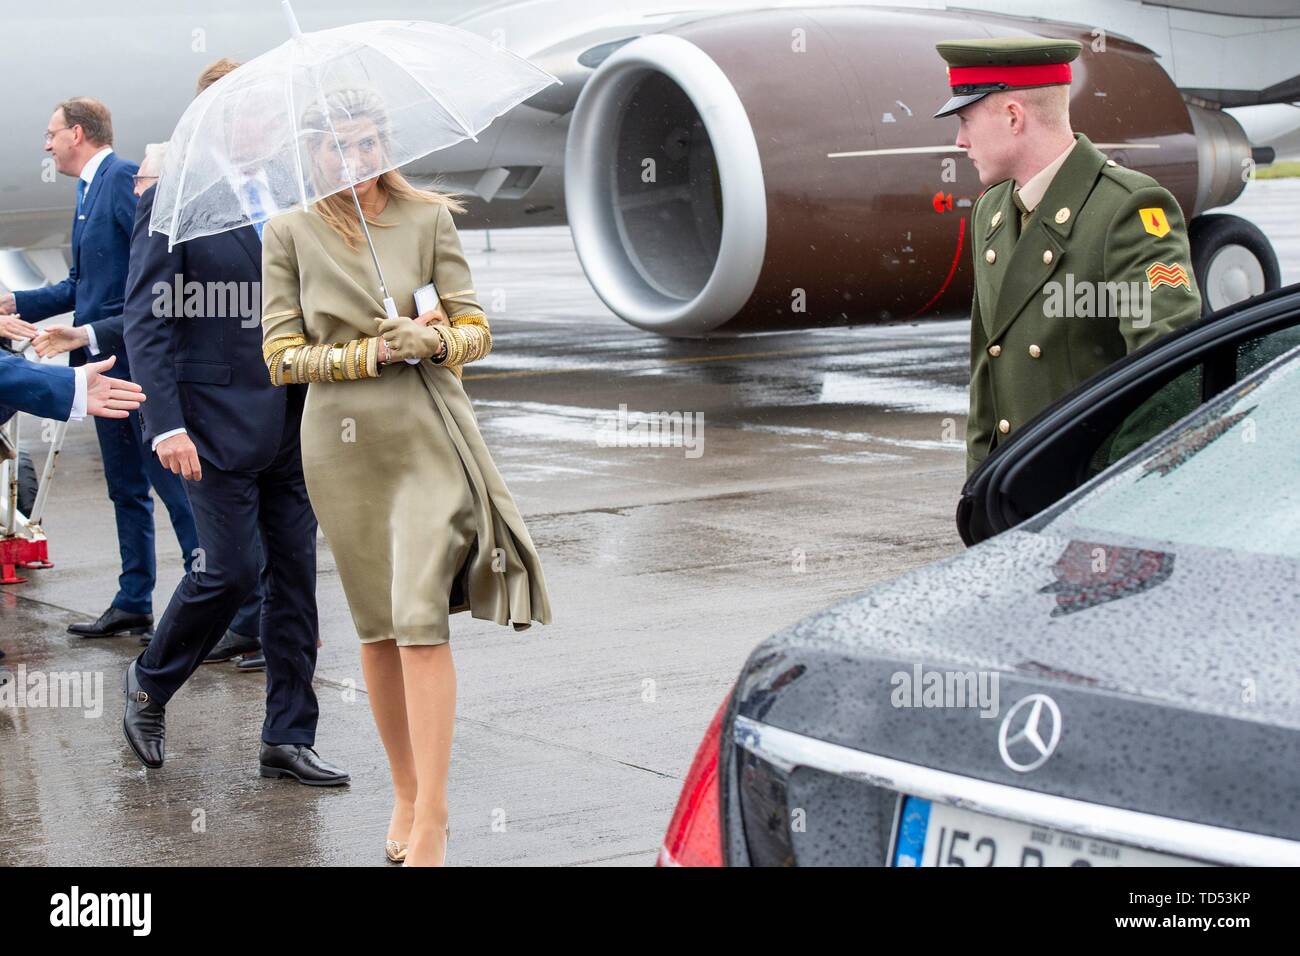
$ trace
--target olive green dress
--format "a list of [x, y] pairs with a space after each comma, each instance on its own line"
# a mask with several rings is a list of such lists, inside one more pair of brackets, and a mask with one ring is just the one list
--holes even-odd
[[[469, 609], [472, 616], [523, 630], [532, 621], [550, 623], [550, 607], [539, 559], [525, 524], [486, 447], [460, 379], [460, 364], [485, 355], [492, 343], [450, 213], [444, 205], [391, 196], [383, 211], [368, 222], [389, 290], [402, 316], [415, 316], [414, 290], [433, 279], [451, 323], [446, 361], [376, 365], [378, 320], [384, 313], [373, 263], [364, 241], [355, 251], [313, 211], [288, 213], [265, 224], [263, 240], [263, 307], [264, 349], [274, 382], [310, 381], [301, 426], [302, 461], [308, 494], [334, 556], [358, 634], [363, 643], [393, 639], [400, 645], [439, 644], [449, 640], [448, 613]], [[284, 361], [349, 343], [345, 373], [322, 372], [322, 363]]]

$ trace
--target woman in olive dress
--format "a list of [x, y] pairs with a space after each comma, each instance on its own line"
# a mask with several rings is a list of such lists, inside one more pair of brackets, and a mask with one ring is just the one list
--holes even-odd
[[[268, 221], [263, 234], [263, 352], [273, 383], [310, 382], [301, 427], [303, 467], [308, 493], [333, 554], [357, 632], [370, 705], [390, 764], [395, 800], [384, 850], [390, 860], [416, 866], [441, 864], [449, 832], [446, 787], [453, 732], [456, 681], [449, 641], [449, 614], [460, 611], [521, 630], [552, 619], [542, 569], [528, 530], [485, 445], [460, 378], [463, 365], [488, 355], [492, 342], [451, 215], [464, 209], [450, 196], [415, 189], [395, 170], [360, 181], [355, 187], [387, 284], [402, 317], [386, 320], [374, 267], [349, 191]], [[382, 167], [390, 129], [382, 101], [366, 90], [344, 90], [327, 96], [334, 128], [327, 147], [307, 150], [320, 182], [338, 182], [342, 158], [354, 177]], [[442, 306], [417, 317], [413, 292], [433, 280]], [[304, 116], [304, 128], [327, 129], [324, 115]]]

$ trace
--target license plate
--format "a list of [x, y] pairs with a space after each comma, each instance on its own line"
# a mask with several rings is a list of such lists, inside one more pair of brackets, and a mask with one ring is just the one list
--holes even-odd
[[902, 795], [890, 865], [907, 867], [930, 866], [1018, 867], [1033, 866], [1205, 866], [1201, 862], [988, 815], [908, 795]]

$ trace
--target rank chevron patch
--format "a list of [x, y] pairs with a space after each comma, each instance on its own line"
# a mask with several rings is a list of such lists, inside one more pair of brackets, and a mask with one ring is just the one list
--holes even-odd
[[1155, 262], [1148, 267], [1146, 271], [1149, 287], [1153, 291], [1161, 285], [1167, 285], [1171, 287], [1182, 286], [1190, 290], [1190, 283], [1187, 271], [1181, 264], [1167, 264], [1159, 262]]

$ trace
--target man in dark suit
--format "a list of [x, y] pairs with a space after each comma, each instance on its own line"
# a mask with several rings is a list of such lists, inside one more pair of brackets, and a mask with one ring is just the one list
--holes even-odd
[[[240, 606], [223, 637], [204, 659], [204, 663], [219, 663], [236, 660], [238, 669], [245, 671], [265, 669], [265, 659], [261, 652], [260, 635], [263, 589], [261, 573], [257, 584]], [[150, 429], [147, 415], [142, 415], [141, 422], [145, 440], [162, 465], [174, 474], [187, 478], [187, 467], [197, 471], [197, 451], [183, 424], [161, 430]], [[135, 195], [139, 197], [158, 182], [161, 170], [161, 157], [166, 144], [149, 144], [135, 179]], [[256, 545], [260, 555], [260, 539]], [[263, 562], [259, 556], [258, 563], [260, 568]]]
[[[78, 198], [71, 239], [72, 264], [68, 278], [54, 285], [0, 296], [0, 315], [19, 315], [26, 324], [73, 310], [74, 324], [41, 328], [32, 343], [41, 357], [67, 351], [72, 368], [85, 364], [90, 356], [116, 356], [119, 375], [131, 378], [122, 338], [122, 308], [136, 200], [132, 188], [136, 165], [113, 154], [111, 117], [107, 108], [97, 100], [81, 97], [62, 102], [54, 111], [45, 135], [45, 148], [53, 157], [59, 173], [78, 178]], [[189, 569], [199, 542], [182, 480], [163, 468], [144, 447], [137, 413], [122, 419], [96, 419], [96, 427], [110, 499], [114, 505], [122, 566], [118, 592], [105, 612], [94, 623], [70, 625], [69, 632], [86, 637], [106, 637], [124, 633], [143, 634], [152, 626], [152, 595], [156, 577], [152, 487], [165, 504]]]
[[[173, 433], [157, 447], [159, 456], [170, 456], [188, 483], [205, 561], [182, 580], [160, 620], [151, 644], [127, 670], [124, 736], [147, 768], [163, 765], [165, 706], [218, 642], [257, 579], [264, 548], [262, 647], [267, 669], [267, 707], [260, 754], [260, 774], [316, 785], [344, 784], [349, 775], [323, 760], [313, 748], [318, 712], [312, 682], [317, 654], [316, 523], [302, 473], [299, 436], [305, 388], [280, 389], [270, 384], [261, 350], [261, 224], [189, 240], [169, 250], [166, 234], [148, 235], [156, 189], [148, 188], [140, 198], [133, 237], [125, 316], [126, 342], [137, 378], [154, 396], [145, 418], [145, 436]], [[203, 290], [203, 315], [192, 315], [190, 294], [176, 295], [180, 288]]]

